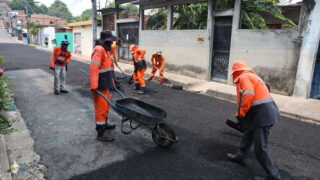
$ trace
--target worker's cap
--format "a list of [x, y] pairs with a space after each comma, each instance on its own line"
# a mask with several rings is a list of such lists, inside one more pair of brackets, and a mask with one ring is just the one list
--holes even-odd
[[65, 39], [61, 41], [61, 45], [69, 45], [70, 44], [68, 40]]
[[131, 45], [130, 46], [130, 52], [132, 53], [136, 52], [134, 51], [139, 47], [137, 45], [133, 44]]
[[105, 30], [101, 32], [100, 35], [100, 40], [103, 42], [109, 41], [110, 42], [116, 41], [119, 39], [115, 36], [113, 36], [112, 32], [108, 30]]
[[237, 61], [233, 63], [232, 68], [232, 72], [229, 74], [234, 75], [235, 72], [240, 71], [247, 70], [251, 70], [251, 68], [248, 68], [245, 62], [246, 61], [241, 60], [239, 61]]
[[162, 51], [158, 51], [157, 54], [158, 55], [162, 55]]

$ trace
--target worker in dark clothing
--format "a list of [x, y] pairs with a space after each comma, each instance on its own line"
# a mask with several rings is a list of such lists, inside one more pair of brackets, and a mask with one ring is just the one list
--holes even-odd
[[280, 179], [280, 174], [271, 157], [268, 146], [268, 138], [271, 127], [280, 121], [280, 114], [276, 105], [266, 85], [262, 79], [258, 77], [252, 69], [247, 67], [245, 61], [238, 61], [233, 64], [232, 70], [233, 81], [236, 85], [237, 95], [238, 112], [236, 114], [237, 119], [240, 126], [244, 132], [238, 152], [234, 154], [228, 153], [227, 156], [229, 160], [245, 166], [246, 164], [245, 159], [253, 144], [255, 156], [258, 161], [267, 173], [269, 175], [265, 178], [255, 177], [257, 179]]

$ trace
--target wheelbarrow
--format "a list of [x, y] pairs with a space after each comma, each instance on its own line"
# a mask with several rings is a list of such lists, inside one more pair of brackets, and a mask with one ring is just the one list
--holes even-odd
[[[144, 126], [151, 130], [152, 134], [152, 139], [158, 146], [163, 147], [168, 147], [177, 142], [177, 137], [172, 129], [168, 125], [164, 123], [164, 119], [165, 119], [167, 115], [165, 111], [159, 108], [139, 100], [125, 96], [121, 91], [114, 87], [115, 91], [120, 94], [121, 98], [113, 102], [104, 96], [100, 91], [96, 90], [95, 92], [102, 96], [114, 110], [122, 116], [121, 125], [121, 132], [127, 135], [142, 126]], [[124, 123], [129, 123], [129, 128], [124, 128]], [[88, 75], [88, 73], [82, 70], [79, 70], [84, 74]]]

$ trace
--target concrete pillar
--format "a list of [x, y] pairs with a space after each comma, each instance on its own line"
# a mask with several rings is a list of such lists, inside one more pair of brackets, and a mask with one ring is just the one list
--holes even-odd
[[[237, 32], [240, 28], [241, 18], [241, 0], [237, 0], [235, 1], [233, 17], [232, 28], [231, 40], [230, 49], [229, 68], [228, 72], [229, 72], [231, 72], [232, 64], [233, 61], [230, 61], [230, 59], [235, 60], [231, 58], [233, 58], [233, 54], [232, 50], [236, 48], [234, 48], [234, 44], [233, 42], [236, 37], [237, 39]], [[229, 73], [228, 74], [228, 84], [233, 84], [232, 76], [229, 75]]]
[[298, 66], [295, 85], [294, 92], [293, 96], [308, 98], [310, 93], [311, 86], [313, 75], [316, 58], [318, 48], [319, 44], [320, 34], [320, 1], [315, 1], [316, 3], [313, 9], [310, 14], [305, 30], [302, 34], [303, 38]]
[[208, 0], [208, 10], [207, 27], [209, 42], [210, 43], [209, 46], [210, 46], [209, 59], [208, 58], [209, 63], [207, 64], [209, 64], [207, 76], [207, 80], [211, 80], [212, 62], [213, 51], [213, 47], [214, 29], [214, 0]]
[[172, 20], [173, 14], [173, 10], [171, 5], [170, 5], [166, 8], [168, 9], [167, 20], [167, 31], [170, 31], [172, 27]]

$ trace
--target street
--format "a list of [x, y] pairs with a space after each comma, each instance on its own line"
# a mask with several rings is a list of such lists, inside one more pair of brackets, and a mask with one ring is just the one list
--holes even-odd
[[[111, 143], [105, 143], [96, 141], [93, 103], [90, 91], [88, 78], [78, 70], [82, 69], [88, 71], [88, 65], [74, 60], [70, 63], [67, 75], [67, 87], [70, 93], [56, 96], [53, 93], [53, 73], [49, 68], [50, 53], [25, 45], [13, 42], [5, 33], [1, 31], [0, 38], [0, 55], [7, 58], [6, 72], [14, 86], [15, 98], [17, 106], [25, 120], [35, 142], [35, 150], [41, 157], [41, 162], [49, 168], [46, 174], [47, 179], [59, 180], [70, 179], [76, 180], [123, 179], [251, 179], [256, 175], [265, 175], [262, 168], [251, 153], [248, 159], [248, 167], [243, 167], [228, 161], [226, 154], [230, 152], [235, 152], [240, 142], [241, 134], [229, 128], [224, 124], [227, 118], [234, 119], [236, 105], [230, 102], [186, 91], [175, 90], [154, 82], [147, 82], [148, 93], [144, 95], [137, 95], [127, 82], [130, 77], [120, 80], [124, 91], [127, 96], [139, 99], [156, 106], [166, 111], [167, 115], [165, 122], [173, 128], [180, 141], [167, 149], [157, 147], [153, 142], [149, 131], [145, 129], [140, 129], [129, 135], [121, 134], [120, 125], [121, 116], [111, 109], [109, 116], [109, 121], [117, 125], [116, 130], [107, 131], [117, 139]], [[272, 128], [269, 138], [270, 149], [274, 160], [280, 171], [282, 179], [320, 179], [320, 142], [320, 126], [282, 116], [282, 121]], [[121, 96], [112, 91], [111, 97], [114, 101]]]

